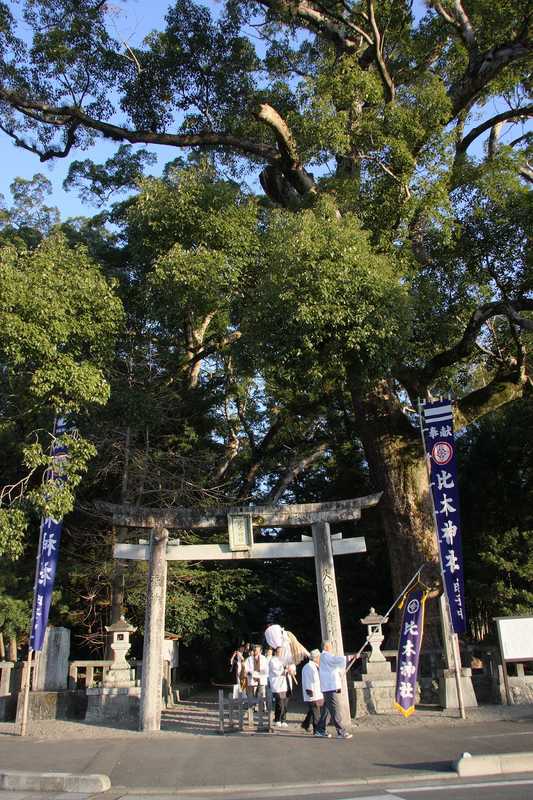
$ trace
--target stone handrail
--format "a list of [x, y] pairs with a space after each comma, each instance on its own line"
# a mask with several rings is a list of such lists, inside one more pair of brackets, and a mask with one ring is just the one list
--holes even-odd
[[15, 666], [15, 662], [7, 661], [0, 661], [0, 696], [10, 695], [11, 675], [12, 671]]
[[[69, 689], [84, 688], [92, 688], [103, 681], [104, 674], [112, 667], [113, 662], [110, 660], [89, 660], [83, 659], [70, 662], [69, 667]], [[130, 664], [131, 669], [135, 671], [135, 679], [137, 680], [142, 667], [142, 661], [131, 659]], [[78, 686], [82, 679], [84, 679], [83, 687]]]
[[[76, 660], [69, 663], [69, 689], [74, 689], [79, 688], [79, 681], [82, 676], [78, 674], [82, 672], [85, 679], [84, 688], [91, 688], [95, 686], [97, 682], [101, 682], [104, 672], [112, 667], [112, 660]], [[98, 681], [95, 678], [95, 670], [102, 674]]]

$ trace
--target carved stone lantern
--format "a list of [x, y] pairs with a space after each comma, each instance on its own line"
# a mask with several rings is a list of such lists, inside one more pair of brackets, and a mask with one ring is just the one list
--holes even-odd
[[394, 710], [395, 688], [395, 677], [392, 671], [390, 662], [386, 659], [380, 648], [384, 640], [382, 625], [387, 622], [388, 618], [377, 613], [375, 609], [371, 608], [369, 614], [364, 618], [360, 620], [362, 624], [367, 626], [367, 642], [371, 645], [371, 650], [362, 672], [361, 680], [353, 682], [356, 696], [356, 716], [364, 716], [365, 713], [388, 714]]
[[377, 613], [375, 609], [371, 608], [369, 614], [364, 618], [360, 620], [362, 624], [366, 625], [368, 630], [367, 639], [371, 647], [371, 652], [368, 658], [368, 663], [385, 662], [386, 660], [380, 648], [384, 640], [384, 636], [382, 632], [382, 625], [388, 621], [388, 617], [384, 617]]
[[127, 687], [134, 686], [135, 682], [131, 679], [130, 666], [126, 659], [126, 655], [131, 647], [130, 635], [138, 629], [128, 623], [122, 614], [118, 622], [106, 627], [106, 631], [111, 635], [111, 639], [110, 648], [112, 652], [112, 665], [105, 675], [103, 683], [105, 687]]

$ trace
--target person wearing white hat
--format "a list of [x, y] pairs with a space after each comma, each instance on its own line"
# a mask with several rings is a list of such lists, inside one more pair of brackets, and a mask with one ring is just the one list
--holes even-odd
[[310, 650], [309, 660], [304, 666], [302, 672], [302, 691], [303, 699], [308, 708], [307, 714], [300, 726], [307, 731], [312, 723], [312, 734], [316, 733], [318, 723], [323, 703], [323, 695], [320, 686], [319, 666], [320, 658], [320, 652], [318, 649]]

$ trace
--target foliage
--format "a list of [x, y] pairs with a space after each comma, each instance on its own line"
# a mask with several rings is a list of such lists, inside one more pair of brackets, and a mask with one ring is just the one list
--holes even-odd
[[[64, 436], [64, 441], [70, 452], [66, 481], [43, 485], [38, 481], [50, 466], [49, 439], [45, 431], [54, 413], [80, 412], [92, 404], [104, 404], [108, 395], [108, 386], [103, 369], [113, 346], [113, 339], [122, 320], [121, 307], [110, 286], [82, 248], [70, 249], [64, 236], [57, 232], [43, 239], [33, 250], [21, 243], [6, 243], [0, 251], [2, 278], [0, 290], [0, 357], [4, 366], [1, 379], [2, 393], [0, 416], [3, 431], [9, 444], [4, 453], [4, 487], [1, 492], [3, 553], [20, 556], [22, 538], [33, 513], [62, 516], [72, 510], [75, 490], [95, 451], [93, 445], [81, 437]], [[20, 435], [12, 440], [17, 427]]]
[[493, 536], [488, 537], [487, 546], [487, 551], [481, 554], [482, 561], [495, 572], [495, 579], [492, 585], [498, 596], [498, 613], [505, 615], [526, 615], [530, 613], [533, 600], [533, 534], [532, 530], [520, 531], [514, 528], [497, 537]]
[[531, 457], [532, 408], [530, 401], [523, 401], [480, 422], [460, 441], [461, 453], [461, 497], [467, 582], [474, 628], [478, 627], [481, 633], [490, 630], [493, 616], [526, 613], [533, 587], [531, 569], [531, 542], [533, 475]]
[[267, 230], [262, 253], [264, 269], [248, 303], [249, 326], [248, 341], [259, 345], [266, 371], [274, 364], [279, 379], [280, 373], [305, 381], [307, 386], [340, 375], [347, 361], [358, 362], [366, 380], [374, 378], [386, 369], [409, 332], [407, 294], [401, 280], [400, 264], [373, 250], [355, 215], [337, 216], [332, 201], [324, 198], [314, 208], [293, 214], [285, 211], [274, 211], [267, 218]]

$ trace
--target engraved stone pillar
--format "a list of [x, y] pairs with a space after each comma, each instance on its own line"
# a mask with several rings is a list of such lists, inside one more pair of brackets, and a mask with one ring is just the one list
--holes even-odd
[[70, 646], [70, 630], [66, 628], [48, 626], [46, 630], [43, 649], [34, 669], [32, 691], [62, 691], [68, 688], [68, 677]]
[[[337, 655], [344, 655], [344, 650], [341, 626], [333, 556], [329, 523], [313, 523], [312, 528], [313, 543], [321, 628], [322, 641], [328, 640], [332, 643], [333, 653]], [[341, 702], [343, 723], [346, 728], [351, 728], [351, 718], [348, 695], [346, 673], [343, 671], [341, 683]]]
[[161, 719], [162, 689], [162, 651], [164, 632], [166, 593], [166, 580], [167, 570], [166, 551], [168, 539], [168, 529], [152, 529], [150, 541], [150, 554], [145, 621], [141, 694], [141, 702], [139, 728], [143, 731], [159, 731]]

